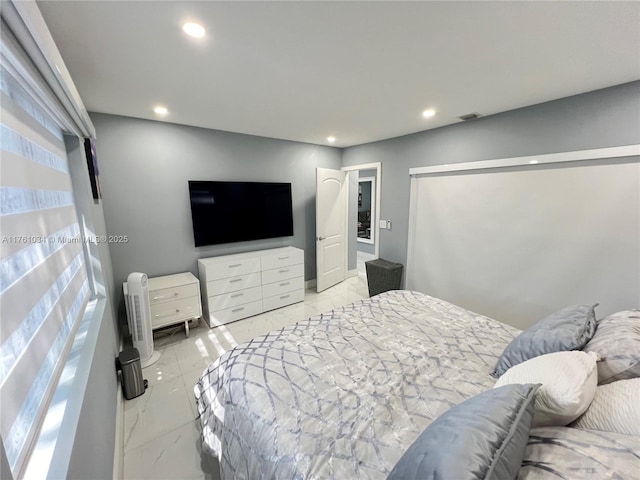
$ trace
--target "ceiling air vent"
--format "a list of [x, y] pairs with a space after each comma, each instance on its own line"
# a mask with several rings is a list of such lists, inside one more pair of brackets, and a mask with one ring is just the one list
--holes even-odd
[[461, 120], [466, 121], [475, 119], [481, 116], [479, 113], [472, 113], [464, 115], [457, 117], [461, 119]]

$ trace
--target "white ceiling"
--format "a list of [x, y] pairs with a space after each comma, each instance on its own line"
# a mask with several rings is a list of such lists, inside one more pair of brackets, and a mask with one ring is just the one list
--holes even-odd
[[[163, 121], [310, 143], [327, 144], [327, 135], [337, 136], [336, 146], [343, 147], [384, 139], [459, 122], [458, 116], [474, 112], [486, 115], [640, 79], [640, 2], [399, 2], [345, 2], [81, 1], [41, 1], [37, 3], [88, 110], [156, 120], [152, 107], [163, 103], [171, 112]], [[195, 19], [205, 26], [208, 36], [196, 42], [181, 31], [182, 22]], [[422, 119], [421, 112], [428, 107], [439, 111], [433, 119]]]

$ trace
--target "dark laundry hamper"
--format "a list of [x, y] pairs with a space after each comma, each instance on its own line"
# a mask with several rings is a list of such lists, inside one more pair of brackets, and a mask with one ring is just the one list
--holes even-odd
[[390, 290], [397, 290], [401, 288], [403, 264], [391, 262], [383, 259], [376, 259], [365, 263], [369, 293], [370, 297]]

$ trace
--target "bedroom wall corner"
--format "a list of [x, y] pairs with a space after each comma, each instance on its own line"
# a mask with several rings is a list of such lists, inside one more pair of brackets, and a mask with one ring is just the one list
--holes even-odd
[[[380, 256], [389, 260], [406, 264], [408, 243], [410, 190], [409, 168], [576, 151], [639, 144], [640, 140], [640, 81], [633, 82], [518, 109], [444, 127], [363, 145], [346, 148], [343, 152], [343, 167], [372, 162], [382, 162], [385, 174], [382, 180], [382, 194], [381, 217], [392, 220], [393, 229], [380, 231]], [[474, 192], [468, 192], [468, 204], [474, 204]]]
[[406, 263], [409, 213], [409, 168], [415, 167], [457, 163], [607, 147], [640, 143], [640, 80], [624, 84], [522, 108], [443, 127], [362, 145], [344, 148], [342, 155], [342, 167], [381, 161], [383, 166], [381, 218], [392, 220], [392, 229], [380, 231], [380, 256], [395, 262]]
[[[315, 279], [315, 171], [317, 167], [339, 169], [341, 164], [341, 150], [337, 148], [254, 136], [120, 116], [91, 113], [98, 136], [96, 143], [107, 232], [111, 235], [126, 235], [129, 241], [110, 245], [113, 267], [114, 290], [117, 306], [122, 303], [121, 285], [131, 271], [140, 271], [155, 276], [187, 271], [197, 274], [197, 259], [202, 258], [291, 245], [305, 250], [305, 281]], [[194, 248], [187, 180], [225, 180], [291, 182], [293, 198], [294, 236], [281, 238]]]

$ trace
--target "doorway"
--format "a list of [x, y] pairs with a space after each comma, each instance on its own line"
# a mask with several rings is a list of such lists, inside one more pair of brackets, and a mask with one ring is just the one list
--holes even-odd
[[[322, 200], [323, 190], [319, 185], [331, 183], [328, 178], [323, 178], [321, 183], [321, 170], [334, 176], [339, 172], [328, 172], [324, 169], [317, 169], [316, 200], [316, 209], [323, 209], [334, 205], [330, 209], [336, 216], [340, 210], [344, 227], [344, 239], [341, 260], [339, 254], [340, 246], [335, 246], [329, 253], [329, 237], [335, 238], [337, 234], [328, 234], [324, 233], [327, 224], [338, 225], [342, 220], [330, 221], [320, 212], [316, 211], [316, 261], [317, 265], [316, 284], [318, 292], [349, 277], [364, 277], [366, 283], [366, 276], [363, 269], [365, 261], [379, 258], [380, 235], [381, 173], [381, 162], [372, 163], [344, 167], [340, 170], [346, 174], [343, 180], [332, 182], [336, 185], [344, 181], [344, 197], [346, 201], [340, 201], [337, 195], [329, 195], [334, 200], [328, 201]], [[369, 238], [360, 237], [370, 242], [358, 242], [358, 204], [359, 182], [361, 176], [365, 178], [374, 178], [371, 182], [371, 209], [369, 214], [370, 224], [366, 228], [361, 221], [360, 232], [369, 229]], [[332, 277], [331, 281], [320, 281], [321, 271]], [[361, 250], [368, 249], [367, 252], [359, 252], [359, 245]], [[328, 253], [331, 255], [323, 257], [323, 253]], [[321, 252], [323, 247], [326, 252]], [[344, 207], [338, 207], [341, 203]], [[363, 218], [368, 217], [365, 213]]]
[[380, 243], [380, 230], [379, 226], [381, 197], [381, 162], [358, 165], [341, 168], [348, 172], [349, 195], [348, 218], [348, 276], [364, 276], [364, 261], [378, 258]]

